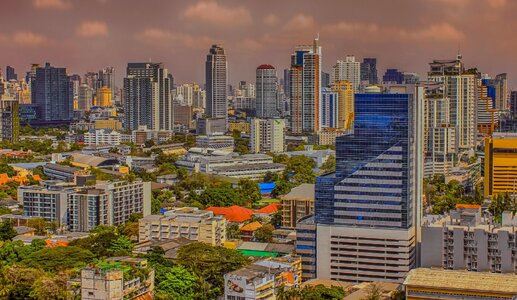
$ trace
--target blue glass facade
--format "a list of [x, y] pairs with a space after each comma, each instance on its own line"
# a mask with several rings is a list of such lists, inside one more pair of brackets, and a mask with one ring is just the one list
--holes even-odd
[[402, 84], [404, 80], [404, 76], [402, 72], [401, 72], [397, 69], [387, 69], [383, 77], [383, 82], [390, 83]]
[[354, 134], [336, 138], [336, 173], [317, 178], [316, 185], [315, 222], [323, 224], [338, 224], [358, 226], [398, 228], [410, 228], [413, 224], [413, 186], [416, 177], [414, 173], [415, 147], [414, 134], [415, 130], [414, 95], [410, 93], [393, 94], [383, 93], [355, 94], [355, 111]]

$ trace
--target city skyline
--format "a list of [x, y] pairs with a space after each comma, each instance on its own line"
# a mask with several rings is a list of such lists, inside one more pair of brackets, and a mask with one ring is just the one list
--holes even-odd
[[[207, 48], [216, 43], [224, 47], [228, 55], [229, 83], [234, 84], [242, 79], [253, 83], [256, 67], [263, 63], [272, 64], [278, 71], [288, 67], [292, 46], [310, 41], [319, 34], [324, 55], [323, 70], [328, 72], [337, 59], [343, 59], [348, 55], [355, 55], [359, 61], [364, 57], [377, 57], [380, 74], [388, 67], [425, 75], [428, 62], [437, 58], [449, 59], [454, 57], [459, 48], [467, 65], [493, 75], [507, 71], [512, 78], [512, 66], [517, 66], [517, 59], [512, 56], [513, 41], [503, 38], [511, 35], [512, 21], [510, 13], [517, 3], [503, 0], [455, 1], [451, 0], [371, 2], [329, 2], [323, 7], [317, 3], [299, 2], [294, 10], [290, 1], [280, 2], [243, 3], [236, 1], [186, 1], [141, 3], [134, 1], [124, 1], [124, 6], [132, 9], [117, 10], [122, 1], [113, 0], [83, 1], [51, 0], [18, 1], [6, 0], [0, 15], [5, 24], [0, 32], [0, 44], [3, 50], [2, 70], [7, 65], [14, 66], [19, 76], [29, 69], [31, 63], [43, 64], [47, 61], [58, 67], [67, 67], [70, 73], [84, 74], [112, 64], [116, 69], [116, 83], [120, 87], [125, 66], [130, 61], [144, 61], [163, 62], [175, 77], [176, 82], [203, 82], [204, 74], [203, 64]], [[21, 26], [21, 19], [32, 21]], [[44, 22], [52, 17], [53, 22]], [[491, 26], [483, 26], [488, 21]]]

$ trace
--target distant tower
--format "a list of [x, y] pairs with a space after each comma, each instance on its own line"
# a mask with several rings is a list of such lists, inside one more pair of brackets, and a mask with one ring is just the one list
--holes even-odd
[[290, 101], [290, 128], [293, 133], [315, 133], [319, 131], [319, 108], [321, 96], [321, 65], [322, 59], [321, 46], [317, 37], [312, 45], [300, 46], [291, 54], [291, 65], [289, 75], [289, 83], [290, 91], [289, 95]]
[[170, 91], [170, 80], [168, 76], [168, 71], [162, 63], [129, 63], [127, 67], [127, 74], [124, 80], [124, 98], [125, 120], [125, 128], [133, 130], [137, 129], [141, 125], [146, 125], [148, 129], [170, 131], [173, 129], [173, 112], [172, 97]]
[[224, 118], [227, 124], [228, 112], [228, 103], [227, 99], [228, 93], [227, 91], [228, 87], [228, 74], [227, 57], [224, 49], [218, 45], [212, 45], [207, 56], [206, 63], [206, 113], [209, 117], [216, 118]]
[[277, 77], [276, 70], [273, 66], [264, 64], [259, 66], [256, 70], [256, 113], [257, 117], [264, 118], [269, 118], [278, 116], [277, 103]]
[[6, 79], [7, 81], [14, 80], [18, 80], [17, 78], [17, 74], [15, 73], [15, 69], [13, 67], [9, 66], [7, 66], [6, 69]]
[[53, 67], [47, 62], [44, 67], [35, 66], [35, 74], [31, 81], [32, 103], [38, 105], [39, 114], [37, 119], [42, 122], [67, 121], [71, 121], [73, 114], [73, 87], [69, 76], [68, 76], [66, 68], [59, 68]]

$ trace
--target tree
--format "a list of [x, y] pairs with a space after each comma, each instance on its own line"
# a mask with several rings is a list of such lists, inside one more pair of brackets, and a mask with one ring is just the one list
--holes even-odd
[[90, 251], [98, 258], [111, 256], [112, 253], [110, 249], [112, 241], [116, 240], [118, 237], [118, 232], [117, 228], [113, 226], [100, 225], [91, 230], [90, 236], [81, 239], [77, 239], [70, 242], [68, 246], [76, 246]]
[[263, 179], [263, 182], [273, 182], [278, 180], [279, 179], [278, 174], [268, 171], [265, 175]]
[[27, 225], [29, 227], [31, 227], [35, 229], [36, 230], [35, 233], [37, 235], [46, 235], [47, 233], [47, 221], [43, 218], [35, 218], [33, 219], [29, 219]]
[[274, 226], [270, 224], [267, 224], [257, 229], [254, 233], [254, 237], [255, 241], [268, 243], [273, 241], [273, 234]]
[[327, 173], [334, 172], [336, 168], [336, 158], [334, 155], [330, 155], [326, 161], [321, 165], [320, 169], [323, 174]]
[[505, 211], [510, 211], [514, 212], [517, 210], [517, 206], [516, 201], [512, 199], [508, 193], [503, 193], [505, 194], [497, 194], [493, 196], [489, 206], [488, 209], [489, 211], [499, 223], [502, 219], [502, 213]]
[[109, 249], [112, 255], [115, 256], [125, 256], [130, 255], [132, 250], [134, 246], [132, 242], [126, 236], [122, 235], [112, 242], [111, 245]]
[[199, 279], [197, 283], [195, 299], [217, 299], [224, 291], [224, 274], [233, 271], [246, 265], [250, 262], [245, 256], [238, 251], [221, 247], [214, 247], [206, 243], [196, 242], [184, 246], [179, 249], [176, 262], [185, 267], [195, 274]]
[[282, 226], [282, 210], [275, 212], [271, 217], [270, 223], [276, 228], [278, 228]]
[[65, 270], [85, 266], [93, 260], [94, 256], [90, 251], [78, 247], [70, 246], [56, 246], [58, 247], [45, 248], [32, 253], [22, 261], [22, 264], [29, 267], [38, 267], [46, 271], [53, 272]]
[[8, 240], [12, 240], [17, 234], [16, 230], [14, 230], [13, 225], [11, 220], [7, 220], [0, 223], [0, 240], [4, 241]]
[[257, 183], [252, 180], [248, 179], [241, 179], [238, 183], [237, 192], [242, 198], [245, 201], [250, 204], [254, 204], [262, 199], [260, 192], [260, 190]]
[[242, 205], [243, 203], [241, 196], [234, 189], [227, 187], [223, 187], [221, 188], [208, 188], [202, 192], [198, 200], [202, 205], [207, 206], [221, 206]]
[[301, 287], [297, 287], [286, 289], [282, 287], [279, 288], [277, 296], [277, 300], [318, 300], [322, 299], [335, 300], [339, 300], [343, 299], [346, 295], [346, 293], [342, 287], [335, 286], [327, 287], [321, 284], [316, 286], [308, 285]]
[[240, 237], [240, 232], [239, 227], [237, 224], [233, 223], [228, 226], [226, 231], [227, 235], [227, 239], [239, 239]]
[[194, 299], [194, 291], [197, 279], [196, 280], [196, 276], [183, 267], [181, 266], [174, 266], [165, 276], [165, 280], [161, 281], [157, 286], [157, 293], [160, 296], [166, 296], [171, 299], [185, 300]]
[[378, 284], [380, 283], [370, 283], [368, 287], [367, 288], [367, 293], [365, 297], [360, 300], [380, 300], [382, 295], [382, 290], [380, 285]]
[[49, 274], [41, 277], [36, 280], [32, 286], [32, 290], [29, 295], [34, 298], [40, 300], [65, 300], [70, 299], [70, 294], [67, 290], [67, 278], [62, 275], [53, 275]]

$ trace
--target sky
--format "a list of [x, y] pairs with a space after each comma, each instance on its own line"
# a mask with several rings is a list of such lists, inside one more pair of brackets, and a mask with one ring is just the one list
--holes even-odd
[[512, 78], [516, 76], [517, 60], [517, 17], [517, 1], [509, 0], [393, 0], [385, 1], [363, 0], [311, 0], [266, 0], [254, 1], [232, 0], [219, 1], [209, 0], [0, 0], [0, 66], [4, 71], [6, 65], [13, 65], [20, 76], [28, 70], [31, 64], [49, 62], [53, 65], [68, 68], [70, 74], [82, 74], [109, 66], [116, 67], [117, 85], [121, 85], [127, 63], [143, 61], [163, 62], [175, 78], [175, 84], [187, 82], [204, 82], [204, 65], [209, 47], [215, 43], [222, 45], [228, 54], [229, 82], [235, 84], [241, 80], [254, 81], [256, 67], [264, 63], [276, 66], [279, 77], [289, 63], [291, 53], [296, 45], [309, 44], [319, 34], [323, 55], [324, 71], [329, 72], [337, 59], [343, 59], [348, 55], [355, 55], [359, 61], [364, 57], [377, 57], [380, 77], [386, 68], [397, 68], [403, 71], [419, 73], [424, 80], [430, 60], [454, 58], [459, 48], [467, 67], [476, 67], [482, 72], [493, 76], [505, 72], [509, 74], [510, 88], [514, 87]]

